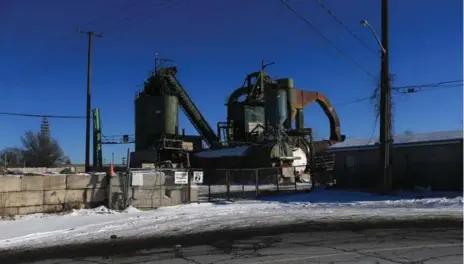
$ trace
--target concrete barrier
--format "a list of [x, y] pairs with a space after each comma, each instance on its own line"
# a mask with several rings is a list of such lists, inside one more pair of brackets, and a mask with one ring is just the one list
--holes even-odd
[[68, 166], [70, 167], [49, 168], [43, 167], [25, 167], [27, 168], [21, 167], [8, 167], [9, 172], [10, 171], [21, 172], [25, 174], [30, 173], [38, 173], [47, 174], [45, 173], [54, 174], [60, 174], [63, 170], [67, 169], [71, 171], [72, 172], [77, 172], [78, 170], [79, 169], [73, 166]]
[[[26, 175], [0, 175], [0, 216], [6, 216], [36, 213], [49, 213], [78, 208], [102, 205], [108, 206], [111, 197], [111, 206], [115, 209], [122, 209], [124, 204], [133, 206], [142, 209], [151, 209], [163, 206], [177, 205], [198, 199], [197, 190], [191, 188], [189, 200], [188, 186], [169, 184], [165, 178], [170, 178], [164, 172], [143, 172], [143, 186], [131, 186], [126, 190], [126, 181], [128, 177], [118, 174], [108, 181], [106, 174], [61, 174], [30, 176]], [[30, 168], [40, 170], [38, 168]]]
[[[126, 181], [130, 179], [123, 175], [117, 175], [111, 178], [110, 187], [113, 199], [112, 204], [116, 207], [122, 208], [124, 204], [133, 206], [140, 209], [151, 209], [166, 206], [177, 205], [199, 200], [198, 199], [198, 190], [192, 188], [190, 191], [190, 199], [187, 185], [176, 185], [170, 182], [170, 178], [173, 178], [168, 174], [161, 171], [150, 171], [144, 172], [142, 178], [143, 184], [139, 186], [130, 186], [127, 192], [127, 198], [123, 195], [125, 187]], [[128, 199], [125, 203], [124, 199]]]
[[82, 174], [78, 174], [74, 175], [70, 174], [71, 175], [67, 175], [66, 182], [66, 189], [76, 189], [97, 188], [104, 188], [107, 186], [106, 181], [106, 174], [88, 175]]

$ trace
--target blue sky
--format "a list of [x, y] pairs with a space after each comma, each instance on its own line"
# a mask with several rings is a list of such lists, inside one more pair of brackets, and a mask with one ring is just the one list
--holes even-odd
[[[371, 137], [376, 114], [370, 101], [348, 104], [343, 103], [371, 95], [377, 82], [357, 68], [277, 0], [150, 0], [91, 0], [71, 1], [49, 0], [0, 0], [0, 111], [66, 115], [85, 115], [86, 56], [87, 48], [87, 36], [75, 33], [75, 28], [102, 31], [105, 37], [94, 40], [92, 78], [93, 106], [101, 109], [103, 134], [107, 135], [122, 134], [134, 134], [133, 97], [154, 65], [154, 53], [175, 60], [179, 70], [178, 78], [212, 126], [225, 119], [224, 101], [229, 93], [240, 86], [247, 73], [258, 70], [262, 59], [277, 62], [268, 69], [272, 76], [294, 78], [296, 87], [323, 92], [331, 101], [339, 114], [342, 132], [349, 137]], [[390, 56], [391, 72], [396, 75], [393, 85], [398, 86], [462, 79], [463, 69], [462, 0], [390, 0]], [[460, 129], [462, 125], [462, 87], [405, 95], [395, 95], [395, 131], [401, 133], [405, 130], [419, 132]], [[380, 70], [380, 59], [354, 38], [313, 0], [289, 0], [288, 2], [348, 55], [376, 77]], [[319, 0], [374, 51], [379, 48], [368, 29], [360, 26], [359, 21], [365, 18], [380, 33], [380, 0]], [[50, 119], [52, 134], [74, 162], [84, 162], [84, 120]], [[27, 129], [39, 130], [40, 118], [1, 116], [0, 147], [20, 146], [20, 137]], [[305, 124], [314, 129], [319, 137], [327, 137], [329, 132], [328, 121], [317, 105], [311, 105], [305, 111]], [[130, 145], [104, 146], [104, 157], [109, 160], [113, 151], [118, 162]], [[189, 132], [197, 134], [182, 114], [181, 125]]]

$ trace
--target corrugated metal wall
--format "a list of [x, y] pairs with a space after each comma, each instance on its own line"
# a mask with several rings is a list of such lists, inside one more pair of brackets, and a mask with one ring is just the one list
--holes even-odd
[[[435, 190], [462, 190], [463, 182], [463, 147], [462, 143], [437, 145], [419, 146], [397, 147], [393, 149], [392, 172], [393, 187], [402, 189], [411, 188], [418, 185], [423, 186], [430, 186]], [[378, 188], [382, 183], [382, 176], [379, 172], [378, 166], [379, 154], [379, 148], [375, 149], [351, 150], [339, 151], [335, 152], [335, 162], [334, 175], [337, 180], [337, 185], [346, 188]]]

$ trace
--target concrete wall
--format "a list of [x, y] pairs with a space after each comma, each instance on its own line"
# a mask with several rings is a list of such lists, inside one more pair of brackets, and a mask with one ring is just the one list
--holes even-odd
[[58, 212], [68, 208], [66, 207], [79, 207], [87, 205], [101, 204], [105, 201], [106, 195], [106, 182], [105, 175], [84, 175], [76, 174], [74, 175], [57, 175], [35, 176], [0, 176], [0, 215], [18, 215], [33, 213], [41, 213]]
[[[425, 145], [398, 147], [393, 148], [392, 169], [392, 178], [394, 187], [399, 188], [411, 188], [416, 185], [425, 186], [430, 186], [436, 190], [462, 190], [463, 180], [463, 147], [462, 142], [454, 144], [445, 144]], [[337, 185], [342, 187], [361, 188], [376, 188], [382, 184], [382, 177], [378, 170], [379, 154], [379, 148], [366, 149], [335, 151], [335, 162], [334, 175], [337, 180]]]
[[[103, 205], [108, 206], [111, 192], [111, 205], [120, 210], [124, 202], [124, 186], [123, 182], [126, 177], [122, 176], [112, 177], [109, 186], [106, 174], [97, 174], [93, 175], [83, 174], [70, 174], [66, 175], [52, 175], [36, 176], [0, 175], [0, 216], [19, 215], [34, 213], [50, 213], [77, 208]], [[188, 202], [188, 187], [184, 185], [167, 184], [166, 176], [158, 173], [145, 173], [144, 178], [144, 185], [128, 188], [129, 200], [133, 206], [144, 209], [155, 208], [162, 206], [176, 205]], [[192, 189], [190, 198], [193, 202], [197, 200], [196, 190]]]
[[6, 168], [10, 171], [26, 173], [44, 173], [42, 174], [48, 173], [52, 174], [61, 173], [63, 170], [68, 169], [72, 172], [77, 172], [77, 168], [72, 166], [67, 167], [50, 168], [42, 167], [17, 167], [19, 168], [10, 167]]

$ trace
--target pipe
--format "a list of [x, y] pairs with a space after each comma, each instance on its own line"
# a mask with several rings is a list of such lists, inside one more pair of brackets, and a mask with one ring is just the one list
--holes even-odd
[[294, 88], [293, 91], [295, 98], [295, 108], [299, 109], [303, 109], [307, 106], [316, 101], [323, 110], [326, 116], [328, 117], [330, 125], [330, 140], [326, 144], [332, 145], [338, 142], [342, 142], [345, 140], [345, 136], [340, 134], [340, 121], [337, 114], [335, 110], [327, 98], [321, 93], [313, 91], [307, 91], [296, 88]]

